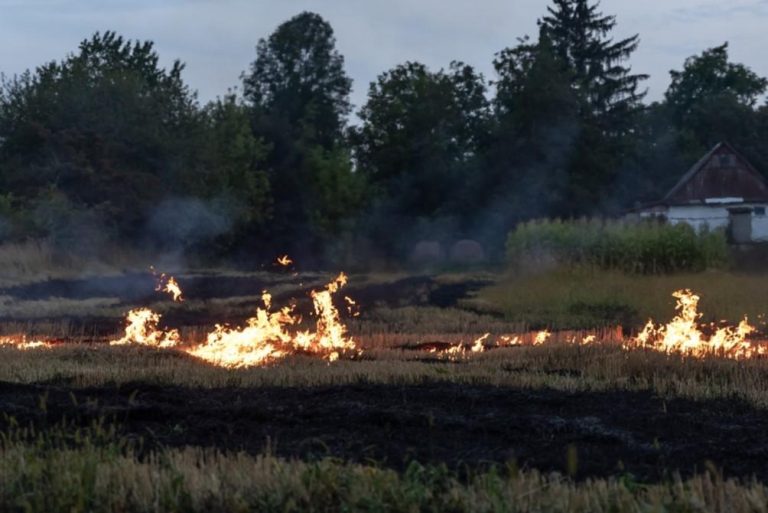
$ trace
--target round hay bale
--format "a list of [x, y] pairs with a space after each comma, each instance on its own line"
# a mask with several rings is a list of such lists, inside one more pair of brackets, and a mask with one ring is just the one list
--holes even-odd
[[474, 240], [464, 239], [465, 240], [460, 240], [453, 244], [450, 251], [450, 261], [455, 264], [465, 265], [483, 263], [486, 259], [485, 252], [481, 244]]
[[440, 243], [436, 241], [422, 240], [415, 244], [410, 255], [410, 262], [419, 265], [430, 265], [442, 263], [445, 259], [445, 253]]

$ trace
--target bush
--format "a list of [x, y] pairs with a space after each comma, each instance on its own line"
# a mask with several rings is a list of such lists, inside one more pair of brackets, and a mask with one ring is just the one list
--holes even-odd
[[725, 234], [722, 230], [697, 232], [687, 224], [662, 224], [655, 222], [628, 223], [630, 222], [580, 219], [571, 221], [551, 220], [539, 220], [520, 224], [508, 237], [506, 247], [508, 257], [513, 264], [532, 262], [552, 261], [559, 264], [593, 265], [603, 269], [615, 269], [633, 273], [652, 274], [702, 270], [707, 268], [724, 266], [727, 262], [727, 246]]

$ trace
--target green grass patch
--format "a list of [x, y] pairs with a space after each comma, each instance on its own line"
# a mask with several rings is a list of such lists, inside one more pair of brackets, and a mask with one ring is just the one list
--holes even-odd
[[561, 264], [594, 266], [603, 269], [614, 269], [630, 273], [649, 274], [659, 274], [684, 271], [698, 271], [715, 267], [724, 267], [728, 261], [728, 252], [725, 234], [722, 230], [697, 232], [685, 223], [675, 225], [646, 222], [632, 223], [598, 219], [582, 219], [578, 220], [539, 220], [521, 224], [509, 234], [506, 245], [508, 258], [513, 265], [520, 266], [539, 265], [543, 260]]
[[675, 301], [671, 294], [678, 289], [689, 288], [701, 296], [700, 308], [703, 322], [726, 320], [736, 323], [746, 314], [752, 323], [763, 329], [765, 322], [764, 314], [768, 309], [768, 275], [739, 273], [721, 270], [663, 275], [641, 275], [588, 267], [561, 266], [545, 271], [526, 273], [512, 273], [494, 285], [479, 292], [477, 297], [467, 302], [468, 307], [474, 302], [487, 310], [503, 314], [506, 320], [525, 323], [533, 328], [572, 329], [591, 328], [619, 324], [629, 327], [638, 327], [650, 318], [665, 322], [673, 316]]

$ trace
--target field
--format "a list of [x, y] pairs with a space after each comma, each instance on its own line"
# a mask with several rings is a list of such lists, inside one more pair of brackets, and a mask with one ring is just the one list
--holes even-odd
[[[650, 315], [666, 323], [674, 314], [672, 291], [685, 285], [701, 291], [705, 319], [738, 321], [747, 312], [759, 327], [767, 277], [720, 272], [642, 278], [600, 271], [558, 269], [522, 276], [494, 272], [352, 275], [342, 294], [354, 298], [359, 309], [347, 314], [341, 295], [335, 302], [359, 349], [332, 362], [302, 351], [250, 368], [224, 368], [188, 355], [185, 346], [201, 343], [214, 323], [242, 324], [262, 302], [262, 290], [269, 289], [274, 306], [293, 304], [303, 326], [314, 322], [309, 291], [321, 289], [334, 275], [273, 268], [257, 273], [206, 271], [176, 275], [186, 300], [178, 304], [155, 290], [157, 276], [142, 271], [4, 278], [0, 330], [11, 340], [43, 338], [50, 346], [22, 350], [9, 343], [0, 349], [0, 481], [0, 509], [26, 511], [336, 511], [765, 511], [768, 506], [768, 359], [762, 358], [695, 357], [622, 347]], [[105, 343], [122, 335], [125, 311], [145, 305], [162, 314], [161, 325], [179, 328], [183, 344], [170, 348]], [[519, 343], [504, 347], [500, 340], [517, 333]], [[544, 328], [553, 330], [544, 344], [534, 342]], [[466, 351], [452, 354], [445, 349], [461, 344]], [[480, 337], [484, 351], [471, 352]]]

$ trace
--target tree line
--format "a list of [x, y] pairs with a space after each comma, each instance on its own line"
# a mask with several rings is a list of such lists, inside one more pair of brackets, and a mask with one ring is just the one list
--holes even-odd
[[534, 218], [615, 215], [634, 205], [661, 197], [690, 165], [719, 140], [729, 140], [765, 175], [768, 169], [768, 107], [763, 100], [768, 81], [742, 64], [730, 62], [727, 42], [684, 60], [660, 102], [645, 103], [644, 75], [633, 72], [629, 63], [640, 36], [617, 40], [611, 35], [618, 21], [590, 0], [553, 0], [540, 20], [536, 37], [525, 37], [494, 55], [495, 76], [489, 80], [466, 63], [452, 62], [437, 71], [417, 62], [406, 62], [380, 74], [369, 88], [366, 102], [355, 112], [349, 98], [352, 85], [329, 23], [316, 13], [304, 12], [279, 25], [271, 35], [258, 41], [255, 58], [242, 77], [242, 88], [203, 105], [182, 78], [182, 62], [161, 69], [152, 42], [130, 41], [113, 32], [97, 33], [64, 58], [3, 81], [0, 87], [0, 237], [5, 240], [44, 236], [64, 249], [86, 251], [112, 241], [203, 256], [257, 258], [285, 251], [319, 264], [330, 261], [362, 264], [379, 259], [403, 259], [417, 240], [477, 239], [491, 252], [502, 251], [506, 233], [518, 223]]

